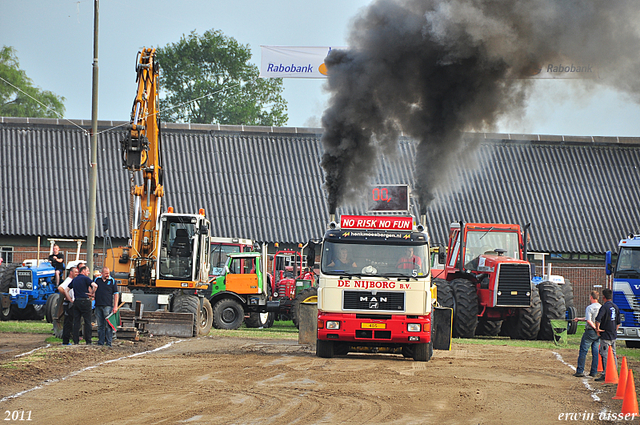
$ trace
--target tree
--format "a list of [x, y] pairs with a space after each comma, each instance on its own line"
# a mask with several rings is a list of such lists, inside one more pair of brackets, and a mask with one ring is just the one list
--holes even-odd
[[248, 63], [251, 57], [249, 45], [241, 45], [234, 38], [225, 36], [220, 30], [208, 30], [201, 37], [194, 31], [176, 43], [157, 49], [157, 57], [160, 67], [160, 96], [161, 118], [166, 121], [176, 122], [233, 124], [279, 126], [286, 124], [288, 119], [286, 102], [282, 96], [283, 87], [281, 79], [260, 79], [258, 66]]
[[57, 95], [50, 91], [40, 89], [34, 86], [32, 81], [20, 67], [15, 49], [9, 46], [3, 46], [0, 52], [0, 116], [13, 117], [30, 117], [53, 118], [63, 117], [65, 112], [64, 102], [65, 98]]

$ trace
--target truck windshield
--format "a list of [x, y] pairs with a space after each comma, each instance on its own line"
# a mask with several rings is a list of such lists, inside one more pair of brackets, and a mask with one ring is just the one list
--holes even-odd
[[241, 252], [241, 247], [238, 245], [231, 245], [219, 243], [212, 243], [211, 246], [211, 265], [210, 276], [219, 276], [224, 274], [224, 266], [227, 264], [228, 254], [232, 253]]
[[485, 254], [496, 254], [495, 250], [500, 249], [505, 251], [503, 255], [516, 259], [520, 259], [519, 236], [517, 232], [491, 231], [491, 228], [483, 231], [467, 231], [465, 258], [465, 265], [479, 256]]
[[628, 278], [629, 277], [640, 277], [640, 247], [634, 247], [630, 248], [624, 247], [620, 249], [614, 277]]
[[345, 243], [324, 241], [321, 268], [322, 273], [329, 275], [346, 275], [390, 277], [423, 277], [429, 274], [429, 254], [428, 245], [424, 244], [409, 245], [405, 244], [389, 244]]

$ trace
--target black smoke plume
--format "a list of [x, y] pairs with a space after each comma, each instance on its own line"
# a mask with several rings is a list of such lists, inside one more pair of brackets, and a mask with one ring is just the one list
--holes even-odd
[[373, 2], [354, 20], [346, 50], [332, 50], [325, 61], [328, 69], [327, 88], [331, 94], [329, 106], [322, 116], [324, 155], [322, 160], [330, 212], [368, 185], [378, 154], [394, 152], [399, 135], [404, 134], [418, 140], [414, 177], [421, 213], [425, 212], [452, 161], [468, 148], [462, 137], [465, 132], [492, 131], [501, 116], [524, 110], [533, 80], [526, 79], [547, 64], [563, 65], [589, 65], [601, 72], [598, 80], [583, 80], [584, 89], [600, 84], [612, 86], [638, 100], [640, 92], [640, 40], [638, 27], [640, 7], [636, 1], [540, 0], [447, 0], [379, 0]]

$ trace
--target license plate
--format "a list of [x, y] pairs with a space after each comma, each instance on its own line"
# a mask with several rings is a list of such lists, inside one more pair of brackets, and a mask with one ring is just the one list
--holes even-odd
[[16, 296], [20, 294], [20, 289], [18, 288], [9, 288], [9, 294], [13, 296]]
[[361, 323], [361, 328], [366, 329], [384, 329], [386, 328], [386, 324], [384, 323]]

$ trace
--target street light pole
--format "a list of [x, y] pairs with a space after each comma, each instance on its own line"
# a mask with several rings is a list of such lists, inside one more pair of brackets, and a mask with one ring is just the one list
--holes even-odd
[[92, 120], [91, 143], [91, 165], [89, 179], [89, 199], [87, 223], [87, 264], [92, 274], [94, 267], [94, 258], [93, 258], [96, 228], [97, 167], [97, 125], [98, 103], [98, 28], [99, 6], [99, 0], [94, 0], [94, 29], [93, 70], [92, 93]]

